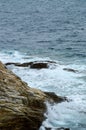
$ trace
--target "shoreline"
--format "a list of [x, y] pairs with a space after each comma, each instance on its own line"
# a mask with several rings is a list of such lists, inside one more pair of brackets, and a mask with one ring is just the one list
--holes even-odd
[[[1, 62], [0, 63], [0, 93], [1, 97], [0, 104], [0, 129], [7, 130], [11, 129], [14, 130], [29, 130], [27, 129], [33, 130], [37, 130], [39, 129], [41, 125], [43, 120], [45, 119], [44, 114], [44, 113], [46, 110], [47, 109], [45, 103], [43, 102], [49, 101], [47, 102], [54, 103], [59, 103], [63, 101], [67, 101], [68, 100], [64, 97], [61, 97], [56, 95], [53, 93], [48, 92], [44, 92], [40, 90], [32, 88], [31, 88], [16, 75], [11, 71], [7, 69], [5, 65]], [[13, 127], [14, 126], [16, 127]]]

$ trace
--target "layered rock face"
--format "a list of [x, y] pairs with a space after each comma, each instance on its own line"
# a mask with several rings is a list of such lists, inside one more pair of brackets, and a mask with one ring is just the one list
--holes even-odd
[[66, 99], [61, 97], [57, 96], [53, 93], [43, 92], [40, 90], [31, 88], [17, 76], [7, 69], [5, 65], [3, 65], [0, 61], [0, 130], [38, 130], [41, 124], [44, 119], [44, 113], [46, 110], [46, 106], [44, 102], [48, 100], [48, 101], [53, 102], [53, 101], [58, 102], [60, 102]]

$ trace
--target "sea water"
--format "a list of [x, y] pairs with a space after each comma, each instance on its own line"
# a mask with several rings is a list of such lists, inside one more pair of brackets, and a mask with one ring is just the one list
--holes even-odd
[[[53, 129], [62, 127], [67, 128], [67, 127], [73, 130], [86, 130], [86, 1], [84, 0], [51, 0], [33, 0], [35, 1], [29, 0], [16, 0], [14, 1], [10, 0], [6, 1], [2, 0], [0, 2], [0, 60], [4, 63], [10, 62], [21, 63], [35, 61], [53, 61], [56, 63], [50, 64], [49, 68], [37, 70], [38, 69], [32, 69], [28, 67], [19, 67], [12, 65], [8, 66], [8, 69], [10, 69], [19, 76], [20, 76], [23, 81], [27, 82], [30, 87], [36, 88], [40, 89], [44, 91], [54, 92], [58, 95], [62, 96], [66, 96], [69, 100], [69, 102], [65, 102], [57, 104], [51, 105], [53, 104], [46, 103], [47, 107], [47, 111], [45, 114], [46, 120], [42, 124], [40, 130], [45, 130], [45, 127], [49, 128], [50, 127]], [[76, 73], [64, 70], [64, 68], [68, 68], [76, 70]]]

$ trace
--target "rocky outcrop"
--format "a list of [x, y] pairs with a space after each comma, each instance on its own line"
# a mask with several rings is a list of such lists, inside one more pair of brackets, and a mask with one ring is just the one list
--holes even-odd
[[48, 68], [48, 63], [46, 62], [28, 62], [26, 63], [20, 63], [22, 64], [18, 63], [6, 63], [6, 65], [11, 65], [12, 64], [19, 67], [29, 67], [33, 69], [39, 69]]
[[53, 93], [46, 92], [42, 92], [41, 90], [31, 88], [17, 76], [7, 69], [5, 65], [3, 65], [0, 61], [0, 130], [38, 130], [41, 124], [44, 119], [44, 113], [46, 110], [46, 106], [44, 102], [46, 101], [53, 102], [60, 102], [66, 100], [66, 98], [64, 98], [57, 96]]
[[48, 68], [48, 64], [46, 63], [34, 63], [32, 64], [31, 64], [30, 68], [37, 69]]
[[31, 66], [31, 65], [33, 62], [19, 63], [9, 62], [5, 64], [6, 66], [9, 65], [14, 65], [20, 67], [26, 67]]
[[40, 62], [36, 61], [31, 62], [21, 63], [17, 63], [9, 62], [4, 65], [14, 65], [20, 67], [29, 67], [33, 69], [39, 69], [48, 68], [49, 66], [49, 64], [53, 64], [54, 63], [55, 64], [57, 62], [49, 61], [38, 61]]

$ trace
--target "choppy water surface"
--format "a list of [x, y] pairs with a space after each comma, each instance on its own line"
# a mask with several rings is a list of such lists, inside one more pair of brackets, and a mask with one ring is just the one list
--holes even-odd
[[[10, 0], [6, 1], [2, 0], [0, 2], [0, 60], [5, 63], [10, 62], [20, 62], [20, 63], [32, 61], [47, 61], [51, 60], [57, 63], [52, 65], [47, 69], [43, 69], [39, 70], [33, 69], [27, 68], [29, 67], [23, 68], [16, 67], [13, 65], [7, 67], [18, 75], [32, 87], [38, 88], [45, 91], [52, 91], [59, 95], [63, 96], [67, 96], [72, 101], [53, 105], [53, 106], [47, 103], [48, 109], [47, 113], [45, 113], [46, 119], [43, 123], [40, 129], [44, 130], [44, 127], [51, 127], [52, 129], [62, 127], [68, 127], [72, 130], [86, 130], [86, 1], [84, 0], [51, 0], [33, 0], [35, 1], [29, 0], [16, 0], [14, 1]], [[71, 68], [77, 70], [77, 73], [69, 72], [64, 70], [64, 68]]]
[[6, 0], [1, 0], [0, 3], [0, 50], [5, 49], [12, 49], [19, 50], [22, 52], [27, 52], [28, 54], [35, 55], [43, 55], [58, 59], [66, 60], [70, 59], [71, 60], [81, 59], [86, 61], [86, 51], [85, 53], [86, 45], [86, 1], [84, 0], [55, 0], [33, 0], [35, 1], [29, 0], [30, 1], [19, 0], [11, 1], [13, 0], [4, 1]]
[[[59, 95], [64, 96], [65, 96], [71, 101], [69, 102], [65, 102], [58, 104], [50, 105], [48, 102], [47, 105], [48, 110], [45, 114], [46, 120], [44, 121], [40, 130], [46, 130], [43, 128], [48, 127], [54, 128], [63, 127], [68, 127], [72, 129], [70, 130], [85, 130], [86, 128], [86, 87], [86, 66], [81, 64], [81, 65], [73, 63], [74, 64], [69, 64], [65, 65], [59, 61], [54, 60], [56, 63], [51, 64], [48, 69], [42, 69], [38, 70], [36, 69], [32, 69], [28, 67], [18, 67], [13, 65], [9, 65], [8, 68], [10, 69], [15, 73], [22, 78], [23, 81], [27, 82], [29, 86], [41, 89], [41, 90], [46, 91], [54, 92]], [[29, 56], [25, 54], [22, 55], [21, 53], [17, 52], [3, 52], [5, 53], [0, 53], [0, 61], [1, 59], [4, 63], [11, 62], [17, 62], [24, 63], [22, 62], [41, 61], [51, 61], [51, 59], [47, 57], [45, 58], [42, 57], [42, 58], [34, 56]], [[64, 68], [71, 68], [78, 71], [75, 73], [70, 71], [70, 72], [64, 70]]]

